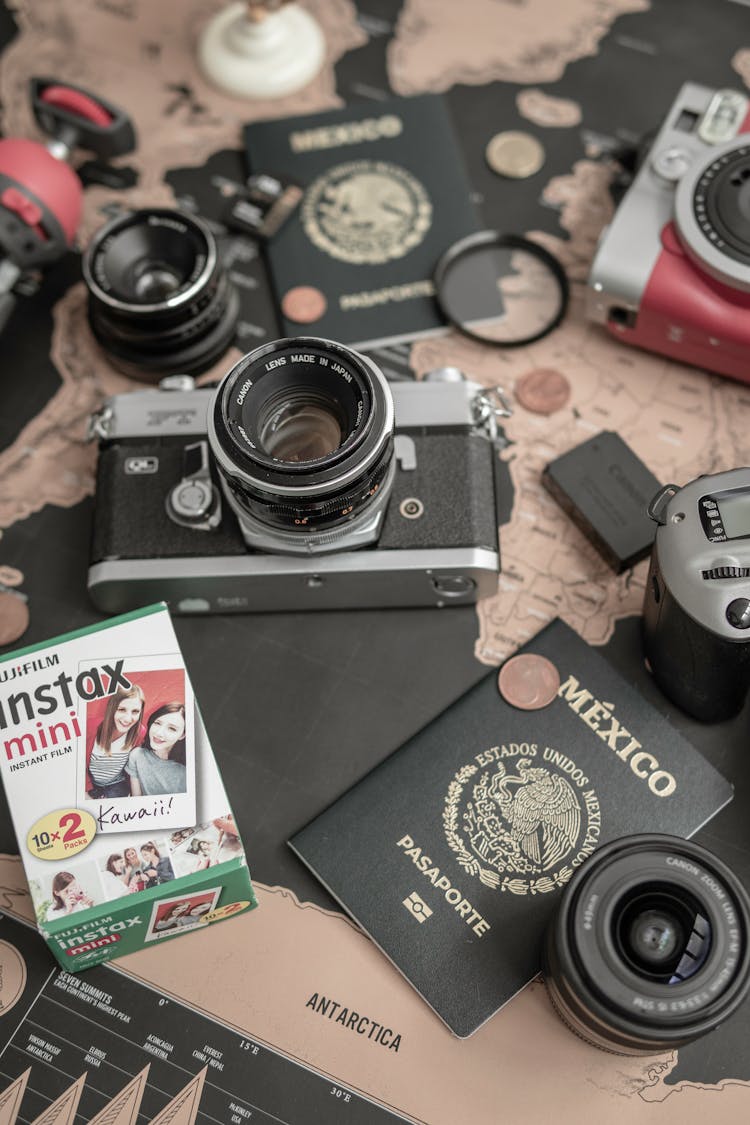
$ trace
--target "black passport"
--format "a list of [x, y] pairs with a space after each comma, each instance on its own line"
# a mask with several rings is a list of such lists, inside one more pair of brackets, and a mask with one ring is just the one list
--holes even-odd
[[[335, 111], [245, 126], [246, 151], [250, 170], [297, 182], [305, 191], [300, 206], [266, 248], [285, 335], [311, 334], [362, 347], [439, 331], [445, 326], [433, 298], [432, 274], [439, 257], [453, 242], [479, 229], [478, 215], [471, 200], [471, 190], [446, 107], [440, 95], [426, 95], [357, 104]], [[326, 310], [312, 321], [284, 317], [285, 296], [299, 287], [316, 289], [323, 296]]]
[[561, 621], [555, 620], [522, 649], [546, 656], [557, 667], [562, 687], [548, 707], [531, 711], [516, 710], [501, 698], [495, 669], [292, 839], [289, 844], [340, 903], [367, 932], [456, 1035], [468, 1037], [538, 972], [543, 930], [571, 873], [602, 843], [631, 833], [660, 832], [688, 838], [732, 798], [732, 786], [598, 654]]

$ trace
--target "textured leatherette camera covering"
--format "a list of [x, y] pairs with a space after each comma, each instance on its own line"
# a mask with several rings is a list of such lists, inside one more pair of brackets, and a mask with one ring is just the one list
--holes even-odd
[[[97, 503], [92, 546], [92, 562], [115, 558], [168, 558], [236, 555], [248, 553], [234, 515], [223, 498], [223, 518], [217, 529], [207, 532], [179, 526], [168, 517], [165, 505], [169, 490], [182, 479], [184, 446], [197, 439], [170, 437], [158, 439], [125, 439], [105, 445], [100, 454], [97, 481], [97, 497], [109, 499]], [[464, 432], [428, 436], [410, 433], [416, 449], [417, 470], [397, 472], [379, 545], [391, 549], [474, 546], [497, 550], [497, 521], [492, 468], [495, 447], [483, 437]], [[155, 473], [130, 475], [125, 470], [126, 460], [137, 458], [158, 458], [158, 469]], [[409, 521], [398, 513], [401, 500], [416, 496], [425, 507], [421, 518]], [[214, 483], [220, 487], [214, 470]]]
[[[125, 439], [108, 444], [100, 450], [97, 474], [97, 505], [92, 538], [92, 562], [115, 558], [201, 557], [207, 555], [237, 555], [247, 552], [234, 516], [226, 513], [219, 527], [209, 533], [177, 525], [167, 516], [166, 499], [171, 488], [183, 477], [183, 448], [197, 439], [177, 437], [155, 438]], [[131, 458], [157, 459], [157, 472], [140, 475], [126, 473], [126, 462]], [[213, 469], [214, 483], [218, 488], [218, 480]]]

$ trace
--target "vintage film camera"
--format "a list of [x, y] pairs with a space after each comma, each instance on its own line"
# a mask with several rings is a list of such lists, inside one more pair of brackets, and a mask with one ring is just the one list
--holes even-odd
[[742, 708], [750, 686], [750, 467], [698, 478], [683, 488], [667, 484], [650, 503], [649, 514], [658, 522], [644, 602], [644, 649], [655, 679], [667, 696], [687, 713], [703, 721], [718, 721], [732, 717]]
[[217, 390], [151, 390], [113, 397], [93, 421], [92, 431], [101, 441], [89, 587], [93, 602], [104, 612], [127, 610], [163, 598], [174, 612], [187, 613], [467, 604], [496, 590], [499, 571], [496, 418], [508, 412], [501, 397], [464, 379], [453, 368], [434, 373], [438, 379], [390, 386], [373, 361], [339, 344], [315, 338], [279, 340], [256, 349], [231, 370]]
[[636, 177], [601, 238], [588, 281], [587, 314], [607, 327], [617, 339], [745, 381], [749, 380], [748, 350], [750, 346], [750, 101], [745, 94], [729, 90], [714, 91], [692, 83], [684, 84]]

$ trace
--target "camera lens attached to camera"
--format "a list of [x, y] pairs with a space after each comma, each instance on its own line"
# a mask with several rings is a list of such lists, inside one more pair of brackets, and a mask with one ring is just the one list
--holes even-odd
[[750, 988], [750, 901], [740, 882], [724, 863], [700, 846], [668, 836], [646, 835], [622, 838], [605, 846], [580, 868], [566, 888], [547, 932], [543, 952], [543, 973], [552, 1002], [563, 1020], [581, 1037], [596, 1046], [619, 1054], [648, 1055], [678, 1047], [713, 1029], [736, 1009]]
[[249, 546], [295, 554], [362, 546], [376, 541], [392, 478], [394, 413], [391, 391], [376, 365], [346, 347], [314, 338], [298, 338], [260, 347], [236, 365], [219, 388], [209, 415], [209, 439], [220, 472]]
[[232, 342], [239, 311], [239, 296], [221, 266], [214, 237], [206, 225], [196, 217], [165, 208], [141, 210], [118, 216], [98, 232], [83, 258], [83, 275], [89, 291], [89, 320], [95, 338], [119, 369], [141, 381], [156, 382], [165, 374], [176, 373], [196, 374], [208, 369], [222, 356]]

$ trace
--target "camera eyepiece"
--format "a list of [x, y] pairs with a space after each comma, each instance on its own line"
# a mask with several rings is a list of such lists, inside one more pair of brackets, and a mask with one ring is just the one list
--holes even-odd
[[156, 382], [164, 375], [172, 373], [198, 374], [212, 366], [231, 344], [239, 312], [239, 296], [221, 266], [214, 237], [206, 225], [195, 217], [166, 207], [133, 211], [115, 218], [98, 232], [83, 257], [83, 276], [89, 291], [89, 320], [94, 336], [118, 368], [141, 381]]
[[605, 846], [582, 866], [567, 886], [545, 936], [542, 970], [552, 1003], [563, 1020], [585, 1041], [612, 1052], [631, 1055], [650, 1055], [683, 1045], [718, 1026], [741, 1002], [750, 988], [750, 900], [738, 879], [725, 864], [699, 845], [668, 836], [644, 835], [621, 838]]
[[331, 341], [303, 337], [276, 341], [251, 352], [231, 370], [219, 388], [209, 413], [208, 435], [216, 461], [248, 545], [290, 553], [341, 549], [343, 536], [360, 535], [353, 546], [364, 546], [376, 538], [392, 478], [394, 412], [391, 391], [377, 366], [354, 351]]

